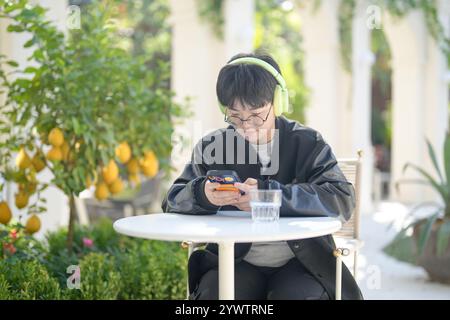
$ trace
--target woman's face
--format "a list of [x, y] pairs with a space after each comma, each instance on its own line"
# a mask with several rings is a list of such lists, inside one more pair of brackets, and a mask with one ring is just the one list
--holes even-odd
[[[227, 108], [227, 115], [228, 119], [235, 123], [236, 131], [247, 140], [251, 143], [256, 144], [263, 144], [269, 142], [273, 135], [272, 129], [275, 129], [275, 117], [272, 104], [269, 103], [263, 107], [253, 110], [241, 105], [240, 103], [237, 103], [234, 109]], [[247, 121], [239, 121], [239, 119], [244, 120], [249, 120]], [[259, 117], [260, 119], [254, 118]]]

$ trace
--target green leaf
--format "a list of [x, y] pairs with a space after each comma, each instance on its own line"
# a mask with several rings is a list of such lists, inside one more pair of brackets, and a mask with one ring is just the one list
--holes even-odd
[[446, 187], [447, 186], [441, 185], [424, 170], [421, 168], [413, 164], [409, 163], [407, 163], [403, 168], [403, 173], [405, 172], [408, 167], [410, 167], [416, 170], [426, 178], [430, 184], [441, 196], [444, 201], [444, 203], [447, 199], [448, 195], [448, 191]]
[[14, 11], [19, 9], [24, 8], [25, 3], [22, 1], [11, 5], [7, 5], [4, 11], [6, 12], [4, 13], [10, 13]]
[[35, 51], [34, 52], [32, 56], [37, 60], [40, 61], [44, 59], [44, 54], [42, 50], [41, 49], [39, 49]]
[[440, 226], [437, 232], [436, 247], [438, 256], [442, 256], [447, 248], [449, 244], [450, 236], [450, 220], [447, 220]]
[[26, 73], [35, 73], [39, 70], [37, 68], [29, 66], [30, 67], [26, 67], [23, 72]]
[[75, 134], [77, 135], [82, 134], [81, 129], [80, 131], [80, 126], [78, 121], [77, 118], [73, 117], [72, 120], [72, 122]]
[[100, 153], [101, 159], [103, 166], [107, 164], [108, 162], [108, 157], [106, 153], [102, 151]]
[[24, 30], [24, 28], [22, 26], [18, 25], [10, 25], [7, 27], [7, 31], [10, 32], [23, 32]]
[[[444, 144], [444, 162], [446, 177], [446, 182], [447, 192], [450, 198], [450, 132], [447, 132]], [[450, 202], [448, 198], [447, 198], [445, 203], [449, 203]]]
[[25, 43], [23, 47], [26, 48], [32, 47], [35, 43], [35, 39], [33, 36], [33, 38], [29, 40]]
[[413, 237], [406, 234], [406, 229], [404, 229], [396, 235], [396, 237], [382, 249], [384, 253], [400, 261], [401, 261], [413, 264], [417, 264], [417, 250]]
[[6, 60], [6, 64], [7, 64], [13, 67], [18, 67], [19, 65], [16, 61], [12, 60], [8, 60], [7, 62]]
[[440, 211], [438, 211], [431, 216], [426, 219], [426, 223], [423, 230], [421, 229], [419, 237], [419, 241], [418, 245], [419, 249], [419, 256], [421, 256], [422, 255], [425, 248], [427, 242], [431, 233], [432, 228], [437, 218], [439, 217]]
[[426, 143], [428, 148], [428, 152], [434, 166], [442, 184], [444, 184], [444, 180], [440, 169], [438, 164], [436, 155], [433, 147], [429, 141], [430, 140], [426, 139]]

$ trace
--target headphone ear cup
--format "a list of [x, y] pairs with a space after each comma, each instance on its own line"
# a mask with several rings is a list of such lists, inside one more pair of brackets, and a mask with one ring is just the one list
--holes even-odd
[[283, 113], [291, 113], [292, 111], [290, 107], [289, 100], [289, 93], [287, 88], [286, 87], [283, 91], [282, 104], [283, 102]]
[[275, 115], [275, 116], [279, 116], [282, 114], [283, 110], [283, 96], [282, 89], [280, 85], [276, 85], [275, 92], [274, 90], [273, 107]]

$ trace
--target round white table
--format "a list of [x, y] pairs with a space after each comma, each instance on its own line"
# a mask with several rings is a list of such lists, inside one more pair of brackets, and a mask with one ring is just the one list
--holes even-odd
[[189, 215], [169, 213], [158, 213], [129, 217], [117, 220], [114, 224], [114, 229], [119, 233], [130, 236], [149, 239], [171, 241], [213, 242], [218, 244], [219, 248], [219, 298], [229, 300], [234, 299], [234, 244], [242, 242], [259, 242], [289, 240], [311, 238], [334, 233], [342, 227], [339, 219], [327, 217], [317, 217], [281, 218], [276, 222], [252, 222], [251, 213], [242, 211], [220, 211], [216, 214], [208, 215]]

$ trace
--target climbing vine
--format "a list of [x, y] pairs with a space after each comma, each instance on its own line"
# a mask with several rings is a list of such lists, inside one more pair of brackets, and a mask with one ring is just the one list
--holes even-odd
[[344, 69], [350, 72], [351, 68], [351, 64], [352, 32], [352, 22], [356, 5], [355, 0], [341, 0], [338, 13], [339, 31], [338, 29], [340, 40], [340, 50], [341, 58], [343, 65]]
[[[444, 28], [439, 20], [436, 0], [372, 0], [372, 4], [378, 6], [382, 9], [386, 10], [395, 17], [401, 18], [405, 16], [413, 10], [419, 10], [423, 12], [428, 31], [435, 40], [440, 48], [446, 56], [450, 65], [450, 40], [445, 34]], [[341, 47], [341, 56], [344, 68], [349, 72], [351, 67], [351, 58], [352, 32], [351, 34], [352, 20], [354, 15], [356, 4], [356, 0], [341, 0], [338, 16], [339, 22], [339, 31]], [[216, 34], [223, 37], [223, 6], [224, 0], [210, 0], [212, 1], [197, 0], [199, 14], [202, 19], [209, 22], [212, 26]], [[284, 1], [272, 0], [256, 0], [258, 3], [279, 4]], [[308, 0], [313, 2], [313, 11], [317, 9], [323, 2], [319, 0]], [[290, 1], [297, 7], [301, 5], [301, 1]]]
[[[440, 48], [445, 55], [447, 59], [448, 64], [450, 64], [450, 40], [445, 34], [444, 28], [439, 20], [436, 0], [372, 0], [372, 4], [378, 6], [382, 9], [386, 10], [393, 16], [399, 18], [403, 18], [409, 13], [414, 10], [419, 10], [423, 13], [428, 32], [433, 37]], [[342, 0], [339, 7], [339, 31], [341, 47], [341, 55], [344, 67], [349, 73], [351, 69], [352, 27], [352, 20], [354, 15], [356, 4], [356, 0]]]
[[210, 24], [214, 33], [219, 39], [223, 39], [223, 24], [224, 26], [223, 8], [224, 0], [207, 0], [209, 1], [201, 0], [196, 0], [196, 4], [199, 17], [205, 22]]

